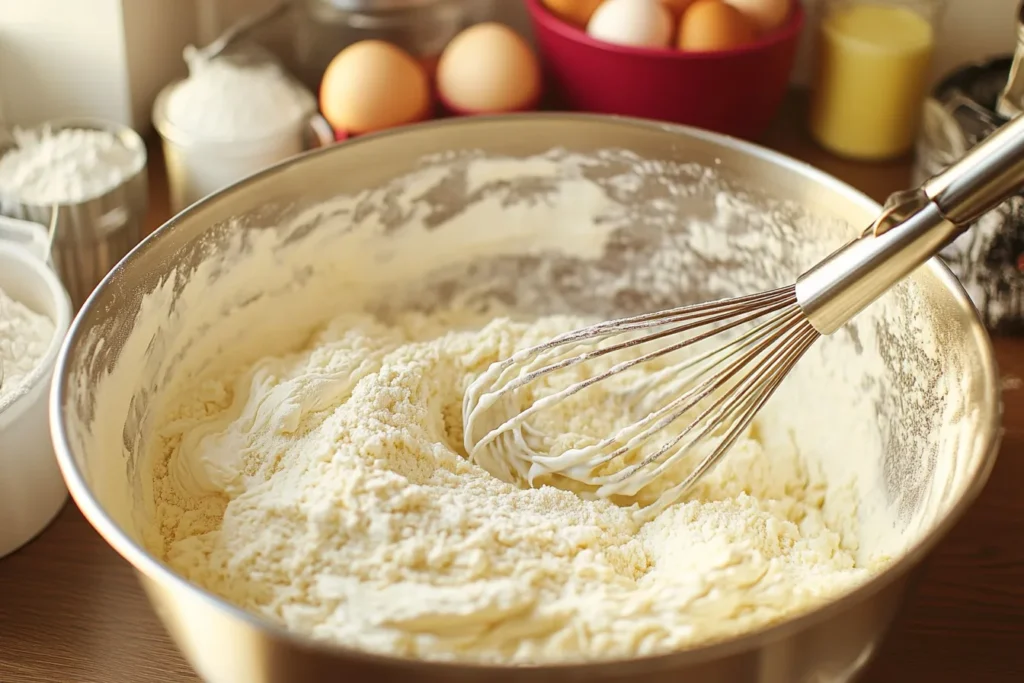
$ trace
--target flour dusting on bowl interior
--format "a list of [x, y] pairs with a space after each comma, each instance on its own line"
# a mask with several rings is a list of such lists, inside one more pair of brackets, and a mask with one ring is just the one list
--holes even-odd
[[[489, 363], [555, 334], [592, 321], [786, 285], [857, 230], [765, 197], [708, 168], [647, 160], [617, 149], [588, 156], [557, 150], [533, 158], [496, 158], [473, 152], [424, 158], [420, 168], [372, 190], [313, 205], [268, 207], [211, 230], [202, 244], [181, 248], [179, 271], [143, 299], [117, 365], [103, 366], [103, 328], [94, 332], [92, 361], [75, 381], [97, 383], [95, 409], [74, 441], [124, 444], [136, 491], [116, 491], [117, 473], [86, 472], [113, 517], [184, 578], [262, 617], [312, 637], [377, 652], [432, 659], [524, 663], [629, 657], [697, 646], [774, 624], [829, 601], [862, 583], [917, 541], [959, 493], [976, 419], [963, 390], [980, 372], [961, 357], [942, 353], [938, 304], [911, 278], [841, 331], [814, 346], [729, 455], [688, 497], [648, 522], [633, 513], [644, 501], [591, 500], [551, 486], [524, 490], [493, 478], [461, 453], [463, 390]], [[572, 414], [556, 415], [566, 440], [599, 439], [622, 414], [612, 385]], [[811, 220], [828, 239], [805, 240]]]

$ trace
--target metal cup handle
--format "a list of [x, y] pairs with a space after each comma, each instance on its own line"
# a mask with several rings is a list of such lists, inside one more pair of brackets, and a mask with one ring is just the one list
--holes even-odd
[[305, 138], [304, 145], [307, 150], [321, 147], [325, 147], [335, 143], [336, 139], [334, 130], [324, 117], [318, 113], [315, 113], [309, 117], [305, 131]]
[[52, 252], [52, 244], [57, 225], [59, 212], [59, 206], [54, 206], [49, 228], [35, 222], [7, 217], [3, 217], [0, 223], [0, 241], [8, 241], [13, 242], [21, 246], [35, 258], [53, 269]]

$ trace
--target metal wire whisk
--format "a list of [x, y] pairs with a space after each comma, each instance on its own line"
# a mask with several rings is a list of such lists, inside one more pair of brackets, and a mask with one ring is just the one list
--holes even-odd
[[[820, 335], [799, 311], [795, 287], [790, 286], [769, 292], [612, 321], [567, 333], [491, 366], [467, 391], [465, 398], [467, 448], [474, 460], [502, 479], [532, 483], [540, 475], [557, 473], [596, 489], [597, 496], [636, 495], [700, 443], [715, 435], [713, 445], [684, 480], [662, 495], [666, 498], [676, 498], [714, 464], [740, 435], [789, 370]], [[554, 456], [545, 454], [544, 435], [531, 427], [528, 420], [542, 410], [615, 375], [696, 344], [710, 337], [761, 319], [765, 319], [730, 342], [660, 369], [629, 390], [622, 404], [645, 414], [596, 444], [569, 450]], [[531, 403], [515, 414], [471, 445], [469, 439], [478, 433], [478, 421], [493, 407], [544, 375], [650, 344], [654, 347]], [[606, 463], [638, 454], [655, 436], [690, 413], [689, 424], [631, 464], [606, 475], [595, 474]], [[670, 344], [656, 344], [666, 338], [679, 339]], [[716, 433], [720, 424], [725, 426], [725, 433]], [[641, 336], [632, 334], [641, 330], [649, 332]]]
[[[794, 285], [762, 293], [609, 321], [566, 333], [493, 364], [467, 388], [463, 403], [464, 443], [468, 457], [502, 480], [529, 485], [554, 474], [576, 483], [583, 493], [600, 497], [629, 496], [657, 510], [677, 501], [726, 454], [799, 360], [820, 336], [831, 334], [965, 231], [975, 220], [1021, 189], [1024, 178], [1024, 117], [1017, 117], [976, 147], [960, 161], [915, 189], [892, 194], [877, 219], [860, 235], [799, 277]], [[634, 383], [615, 389], [631, 420], [598, 442], [551, 453], [553, 438], [531, 422], [539, 413], [589, 388], [658, 359], [665, 365]], [[533, 398], [536, 383], [573, 368], [582, 376]], [[668, 362], [669, 355], [686, 351], [693, 355], [681, 361]], [[599, 366], [591, 374], [579, 372], [594, 361]], [[612, 353], [626, 357], [615, 363]]]

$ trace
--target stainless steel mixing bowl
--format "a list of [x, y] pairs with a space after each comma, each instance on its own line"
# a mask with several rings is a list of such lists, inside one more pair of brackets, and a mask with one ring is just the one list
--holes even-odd
[[[825, 225], [842, 224], [847, 236], [873, 218], [879, 206], [859, 192], [799, 162], [743, 142], [695, 130], [624, 119], [559, 113], [436, 122], [361, 139], [294, 159], [234, 185], [178, 215], [140, 245], [109, 274], [77, 316], [60, 357], [51, 398], [53, 434], [62, 470], [74, 499], [98, 532], [135, 567], [155, 610], [190, 663], [210, 683], [240, 683], [360, 680], [443, 682], [656, 681], [792, 683], [851, 680], [872, 655], [898, 609], [915, 569], [979, 494], [994, 462], [999, 437], [1000, 409], [996, 370], [987, 336], [965, 294], [946, 268], [934, 260], [916, 272], [893, 305], [915, 323], [896, 331], [884, 316], [866, 310], [862, 324], [888, 335], [882, 345], [888, 368], [874, 385], [884, 399], [876, 406], [882, 452], [877, 487], [898, 534], [928, 502], [930, 514], [894, 561], [867, 583], [822, 607], [740, 637], [671, 654], [630, 660], [520, 667], [438, 663], [379, 656], [309, 641], [242, 611], [180, 578], [143, 547], [135, 520], [141, 477], [138, 462], [149, 407], [173, 372], [156, 376], [154, 369], [191, 312], [182, 298], [146, 299], [162, 283], [172, 283], [175, 293], [189, 286], [197, 264], [217, 254], [223, 237], [279, 225], [285, 216], [332, 196], [380, 187], [417, 167], [423, 156], [461, 151], [520, 157], [560, 148], [596, 155], [607, 147], [632, 151], [640, 161], [678, 162], [660, 182], [620, 183], [615, 190], [624, 203], [638, 207], [637, 231], [673, 230], [665, 216], [707, 213], [715, 197], [700, 194], [700, 172], [679, 164], [698, 162], [743, 187], [788, 201], [813, 219], [792, 221], [793, 244], [810, 245], [808, 260], [829, 250]], [[713, 294], [716, 270], [736, 276], [735, 265], [724, 259], [684, 278], [695, 289], [646, 298], [641, 287], [591, 313], [625, 312]], [[156, 364], [143, 364], [112, 403], [96, 391], [130, 349]], [[440, 216], [457, 214], [467, 188], [457, 182], [435, 188], [426, 197]], [[562, 264], [576, 275], [556, 281], [577, 282], [576, 295], [585, 296], [586, 277], [600, 277], [599, 269]], [[744, 273], [761, 261], [792, 260], [786, 250], [766, 256], [748, 256]], [[939, 343], [929, 353], [917, 326], [932, 332]], [[953, 402], [941, 377], [957, 382], [960, 400]], [[696, 190], [675, 195], [664, 188], [686, 181]], [[622, 254], [610, 253], [604, 267], [622, 268]], [[260, 298], [259, 282], [248, 284], [247, 301]], [[792, 263], [788, 278], [810, 263]], [[738, 225], [740, 233], [762, 227]], [[319, 230], [314, 221], [301, 232]], [[385, 191], [380, 211], [388, 212]], [[952, 423], [955, 435], [942, 432]]]

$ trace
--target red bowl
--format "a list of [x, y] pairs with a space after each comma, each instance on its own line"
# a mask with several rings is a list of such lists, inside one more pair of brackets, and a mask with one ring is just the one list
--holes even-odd
[[546, 83], [557, 92], [558, 99], [570, 108], [583, 111], [631, 116], [680, 123], [744, 138], [756, 138], [765, 131], [782, 103], [788, 88], [805, 15], [800, 0], [794, 0], [790, 17], [779, 29], [742, 48], [718, 52], [687, 52], [671, 49], [634, 48], [599, 41], [550, 13], [540, 0], [526, 0], [545, 71]]

